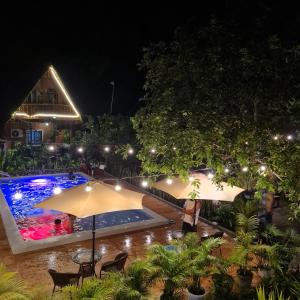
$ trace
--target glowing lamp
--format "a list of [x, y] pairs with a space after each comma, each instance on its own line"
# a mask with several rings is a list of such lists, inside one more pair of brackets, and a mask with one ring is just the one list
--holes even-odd
[[196, 179], [192, 176], [189, 176], [188, 180], [190, 181], [188, 182], [192, 182]]
[[153, 154], [156, 153], [156, 149], [153, 148], [149, 151]]
[[17, 200], [23, 199], [22, 198], [23, 196], [21, 192], [19, 191], [17, 191], [14, 195], [14, 199]]
[[170, 178], [167, 178], [166, 182], [169, 186], [170, 185], [173, 183], [173, 180]]
[[177, 149], [174, 145], [173, 150], [175, 151]]
[[260, 167], [261, 172], [262, 171], [266, 171], [266, 167], [267, 166], [263, 165], [261, 166]]
[[108, 153], [110, 151], [110, 147], [106, 146], [105, 148], [104, 146], [104, 151]]
[[227, 175], [230, 171], [229, 168], [225, 168], [224, 171]]
[[248, 167], [246, 166], [242, 168], [243, 173], [244, 172], [248, 172]]
[[45, 126], [49, 126], [49, 123], [47, 122], [46, 121]]
[[148, 186], [148, 182], [145, 180], [144, 179], [141, 183], [141, 186], [145, 188]]
[[211, 179], [215, 176], [214, 175], [213, 173], [208, 173], [208, 178]]
[[63, 190], [59, 187], [56, 187], [53, 189], [53, 193], [56, 195], [60, 194], [62, 191]]
[[273, 137], [274, 140], [278, 140], [279, 137], [276, 135]]
[[287, 138], [287, 140], [291, 141], [292, 139], [293, 141], [293, 136], [292, 135], [288, 135]]
[[76, 150], [80, 153], [83, 153], [84, 149], [81, 147], [80, 147]]
[[135, 151], [131, 148], [129, 149], [128, 150], [128, 154], [132, 155], [134, 152]]
[[54, 151], [55, 149], [56, 148], [52, 145], [51, 144], [48, 148], [49, 151]]
[[120, 191], [122, 189], [121, 185], [117, 184], [115, 186], [115, 190], [118, 191]]
[[89, 185], [88, 184], [85, 188], [86, 193], [87, 192], [90, 192], [92, 189], [93, 188]]

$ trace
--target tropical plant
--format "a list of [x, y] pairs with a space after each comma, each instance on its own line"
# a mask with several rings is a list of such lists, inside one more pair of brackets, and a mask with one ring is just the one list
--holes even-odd
[[16, 273], [14, 272], [9, 272], [3, 264], [0, 264], [0, 299], [3, 300], [29, 300], [30, 298], [30, 294], [25, 286], [24, 282], [20, 279], [18, 278]]
[[148, 260], [156, 270], [155, 273], [156, 282], [157, 281], [163, 284], [163, 294], [160, 299], [169, 300], [182, 299], [182, 294], [184, 289], [188, 283], [188, 279], [191, 274], [189, 268], [191, 263], [190, 258], [187, 252], [183, 251], [171, 250], [161, 245], [154, 245], [149, 249], [148, 256]]
[[193, 280], [189, 286], [189, 290], [194, 294], [198, 294], [205, 293], [201, 285], [201, 277], [205, 277], [211, 274], [213, 269], [213, 265], [217, 258], [210, 253], [218, 247], [220, 247], [223, 242], [220, 238], [211, 238], [201, 241], [199, 237], [196, 233], [189, 233], [182, 239], [178, 240], [175, 244], [188, 257], [190, 262], [188, 267], [189, 271], [189, 277]]
[[288, 300], [291, 298], [289, 297], [284, 297], [282, 290], [280, 293], [276, 288], [275, 292], [274, 290], [270, 291], [267, 295], [265, 292], [264, 287], [260, 287], [256, 289], [257, 293], [257, 300]]
[[[138, 155], [142, 162], [143, 172], [147, 174], [179, 174], [186, 177], [191, 169], [207, 167], [214, 170], [216, 181], [226, 181], [249, 190], [256, 190], [259, 198], [262, 189], [272, 192], [277, 189], [289, 194], [291, 214], [294, 219], [300, 216], [299, 196], [300, 192], [300, 170], [299, 166], [300, 152], [299, 142], [300, 87], [297, 81], [300, 65], [299, 45], [284, 45], [277, 36], [267, 34], [257, 23], [253, 24], [251, 32], [240, 31], [239, 24], [219, 22], [213, 18], [208, 26], [200, 28], [192, 24], [177, 29], [173, 41], [168, 44], [161, 42], [146, 48], [140, 66], [146, 74], [144, 87], [145, 91], [145, 104], [132, 119], [138, 140], [142, 147]], [[155, 154], [149, 155], [150, 148], [155, 148]]]

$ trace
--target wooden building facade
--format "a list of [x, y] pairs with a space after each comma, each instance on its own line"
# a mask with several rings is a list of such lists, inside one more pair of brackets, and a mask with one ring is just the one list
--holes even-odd
[[23, 102], [12, 115], [10, 119], [6, 123], [4, 127], [4, 138], [9, 149], [17, 142], [29, 144], [38, 146], [47, 143], [63, 143], [66, 136], [70, 136], [82, 121], [79, 113], [74, 103], [54, 67], [50, 66], [26, 97]]

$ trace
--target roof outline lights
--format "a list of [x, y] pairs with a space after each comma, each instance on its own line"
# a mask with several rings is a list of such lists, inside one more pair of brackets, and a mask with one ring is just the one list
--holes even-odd
[[74, 112], [74, 114], [65, 114], [45, 113], [37, 113], [33, 115], [30, 115], [24, 112], [13, 112], [12, 117], [18, 116], [33, 119], [39, 117], [65, 118], [76, 119], [80, 119], [81, 121], [81, 116], [77, 110], [69, 94], [68, 93], [54, 67], [51, 65], [49, 68], [50, 73], [52, 77], [58, 86], [65, 97], [65, 98], [71, 107]]

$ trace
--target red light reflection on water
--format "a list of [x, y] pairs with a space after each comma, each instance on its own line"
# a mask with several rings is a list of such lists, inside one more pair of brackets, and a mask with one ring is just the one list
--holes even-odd
[[[71, 228], [68, 216], [65, 214], [44, 214], [39, 216], [33, 216], [17, 221], [19, 227], [19, 231], [21, 235], [24, 240], [40, 240], [55, 236], [59, 236], [72, 233], [74, 228]], [[61, 219], [61, 224], [55, 225], [55, 219]]]

